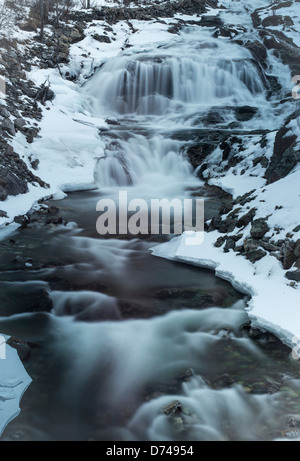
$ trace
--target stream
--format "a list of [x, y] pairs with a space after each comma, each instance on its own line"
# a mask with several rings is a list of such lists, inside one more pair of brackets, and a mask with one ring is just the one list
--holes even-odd
[[[215, 125], [208, 130], [249, 132], [273, 126], [276, 115], [272, 99], [267, 98], [266, 77], [253, 60], [250, 53], [238, 45], [211, 37], [211, 30], [190, 25], [171, 41], [155, 48], [150, 46], [135, 54], [130, 48], [117, 57], [107, 61], [81, 89], [84, 109], [93, 115], [110, 119], [110, 128], [99, 133], [106, 146], [103, 157], [96, 159], [95, 180], [99, 189], [70, 193], [63, 201], [48, 201], [43, 204], [37, 219], [0, 242], [1, 331], [27, 343], [29, 349], [23, 363], [33, 381], [21, 402], [22, 413], [7, 426], [0, 440], [96, 440], [101, 441], [268, 440], [299, 437], [300, 417], [300, 368], [290, 355], [290, 350], [272, 335], [251, 329], [247, 311], [247, 298], [233, 289], [229, 283], [219, 279], [210, 271], [153, 257], [149, 248], [171, 237], [166, 235], [100, 237], [96, 231], [96, 204], [101, 197], [116, 200], [119, 191], [126, 191], [129, 197], [143, 199], [204, 197], [206, 218], [214, 215], [219, 201], [206, 199], [206, 187], [195, 173], [186, 156], [186, 148], [196, 142], [207, 127], [207, 116], [215, 113]], [[237, 120], [236, 107], [255, 107], [251, 120]]]

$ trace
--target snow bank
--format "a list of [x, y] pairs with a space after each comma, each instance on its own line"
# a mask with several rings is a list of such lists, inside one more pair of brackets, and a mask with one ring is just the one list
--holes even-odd
[[174, 239], [169, 243], [165, 243], [152, 248], [153, 255], [194, 265], [214, 270], [217, 276], [230, 282], [238, 290], [251, 296], [248, 313], [254, 327], [265, 329], [273, 333], [287, 345], [291, 347], [293, 343], [293, 338], [300, 335], [300, 287], [292, 288], [284, 277], [284, 272], [279, 262], [273, 256], [267, 256], [254, 264], [232, 251], [225, 253], [220, 248], [216, 248], [214, 244], [219, 234], [215, 231], [205, 235], [204, 244], [197, 246], [186, 245], [186, 240], [190, 235], [185, 234]]

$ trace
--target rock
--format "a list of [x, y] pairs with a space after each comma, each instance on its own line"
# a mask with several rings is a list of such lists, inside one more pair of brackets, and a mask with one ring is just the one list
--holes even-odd
[[289, 132], [288, 128], [284, 127], [278, 131], [276, 136], [273, 150], [273, 154], [270, 161], [269, 165], [265, 173], [265, 177], [269, 184], [274, 182], [286, 176], [297, 164], [300, 160], [300, 151], [298, 146], [297, 148], [297, 139], [296, 135], [292, 134], [288, 134]]
[[247, 213], [238, 219], [236, 226], [239, 228], [246, 227], [253, 219], [255, 215], [256, 211], [256, 209], [254, 208]]
[[220, 17], [216, 16], [212, 16], [206, 15], [201, 17], [200, 26], [205, 27], [217, 27], [219, 28], [223, 26], [223, 22]]
[[245, 43], [247, 44], [242, 44], [243, 46], [249, 50], [252, 54], [255, 60], [260, 63], [263, 67], [266, 67], [267, 53], [266, 47], [260, 42], [257, 39], [256, 41]]
[[215, 147], [214, 145], [207, 143], [203, 142], [193, 146], [189, 147], [187, 151], [187, 156], [190, 162], [194, 168], [196, 168], [200, 166], [206, 158], [207, 157], [212, 153]]
[[9, 134], [13, 136], [16, 134], [15, 128], [13, 122], [8, 118], [2, 118], [1, 122], [0, 120], [0, 125], [3, 130], [4, 130]]
[[267, 224], [265, 219], [264, 218], [260, 218], [253, 221], [252, 224], [250, 231], [251, 236], [255, 239], [262, 239], [269, 230], [269, 226]]
[[294, 255], [297, 257], [295, 258], [300, 258], [300, 240], [299, 238], [295, 244], [294, 251]]
[[54, 99], [55, 94], [54, 93], [48, 86], [42, 85], [36, 95], [36, 100], [40, 101], [43, 103], [47, 102], [45, 101], [50, 101]]
[[222, 236], [223, 237], [219, 237], [215, 243], [214, 246], [218, 248], [222, 247], [224, 244], [226, 240], [226, 238]]
[[96, 40], [102, 43], [111, 43], [111, 38], [110, 40], [109, 36], [105, 35], [93, 34], [92, 38], [93, 37]]
[[5, 118], [9, 118], [10, 117], [10, 113], [6, 107], [2, 105], [0, 105], [0, 116]]
[[295, 267], [299, 269], [300, 269], [300, 258], [298, 258], [295, 263]]
[[10, 195], [14, 196], [25, 193], [28, 191], [28, 187], [26, 181], [22, 179], [21, 179], [14, 174], [10, 172], [3, 176], [1, 174], [1, 170], [0, 173], [0, 200], [6, 200], [6, 198]]
[[189, 368], [179, 375], [178, 378], [181, 381], [189, 381], [195, 374], [192, 368]]
[[201, 123], [206, 126], [213, 125], [226, 122], [225, 121], [225, 119], [220, 112], [220, 111], [212, 109], [202, 116], [197, 120], [197, 124]]
[[226, 253], [230, 251], [230, 250], [234, 250], [235, 248], [235, 239], [233, 238], [228, 238], [226, 241], [226, 243], [224, 247], [224, 252], [226, 252]]
[[290, 417], [288, 422], [288, 426], [291, 427], [295, 428], [300, 427], [300, 415], [294, 415]]
[[247, 106], [244, 106], [236, 108], [235, 113], [236, 118], [237, 120], [242, 122], [251, 120], [257, 112], [259, 110], [255, 107]]
[[291, 268], [295, 262], [297, 258], [294, 253], [294, 246], [292, 242], [288, 239], [286, 239], [282, 245], [281, 250], [283, 257], [282, 255], [282, 260], [283, 268], [287, 270]]
[[174, 430], [178, 433], [184, 431], [184, 423], [182, 418], [178, 416], [176, 417], [174, 417], [172, 422], [173, 424]]
[[286, 272], [285, 276], [288, 280], [297, 281], [295, 282], [300, 282], [300, 270], [295, 270], [297, 271], [290, 271]]
[[19, 357], [22, 362], [26, 361], [30, 358], [32, 346], [31, 348], [30, 344], [22, 340], [12, 337], [7, 340], [7, 345], [17, 350]]
[[23, 215], [21, 216], [17, 216], [14, 218], [14, 222], [21, 225], [22, 228], [26, 228], [29, 223], [29, 218], [27, 216]]
[[257, 262], [258, 261], [263, 258], [263, 257], [267, 255], [267, 252], [261, 249], [256, 249], [258, 250], [252, 250], [246, 253], [246, 258], [253, 263]]
[[180, 401], [178, 400], [174, 400], [176, 401], [173, 401], [168, 405], [164, 408], [164, 414], [168, 416], [173, 415], [177, 414], [175, 413], [180, 413], [182, 409], [182, 405]]
[[243, 247], [246, 252], [251, 251], [257, 248], [257, 241], [253, 240], [255, 239], [247, 238], [249, 239], [245, 239], [243, 243]]
[[14, 120], [14, 126], [16, 130], [22, 131], [26, 125], [26, 121], [22, 118], [18, 118]]
[[280, 25], [292, 26], [294, 23], [292, 19], [289, 16], [273, 15], [274, 16], [270, 16], [263, 19], [262, 24], [263, 27], [272, 27]]

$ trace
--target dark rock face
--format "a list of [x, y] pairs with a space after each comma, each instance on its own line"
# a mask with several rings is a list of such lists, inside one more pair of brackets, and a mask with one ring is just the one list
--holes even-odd
[[282, 32], [274, 30], [271, 31], [267, 30], [260, 30], [260, 35], [263, 41], [265, 47], [269, 50], [276, 50], [276, 55], [281, 59], [284, 64], [289, 65], [294, 75], [300, 75], [300, 51], [298, 47], [296, 47], [292, 40], [286, 37]]
[[282, 127], [278, 132], [275, 139], [273, 154], [269, 165], [265, 173], [265, 178], [267, 179], [268, 183], [272, 183], [284, 177], [289, 173], [290, 173], [300, 160], [300, 151], [296, 144], [297, 137], [292, 134], [288, 135], [289, 130], [285, 127]]
[[0, 199], [1, 201], [6, 200], [7, 196], [12, 195], [14, 196], [25, 193], [28, 191], [28, 187], [26, 181], [22, 179], [21, 179], [9, 171], [6, 176], [1, 176], [0, 174]]
[[242, 122], [251, 120], [254, 117], [258, 110], [257, 108], [248, 106], [243, 106], [235, 109], [235, 115], [237, 120]]
[[204, 142], [203, 143], [192, 146], [187, 150], [187, 155], [190, 162], [194, 168], [196, 168], [200, 166], [208, 156], [208, 155], [212, 153], [215, 148], [215, 146], [211, 144]]
[[267, 51], [265, 46], [257, 40], [255, 41], [246, 43], [244, 46], [246, 48], [252, 53], [254, 59], [258, 62], [264, 67], [266, 67]]

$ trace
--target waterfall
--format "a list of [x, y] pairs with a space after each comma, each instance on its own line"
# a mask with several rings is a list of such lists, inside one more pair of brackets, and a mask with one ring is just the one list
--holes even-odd
[[160, 186], [166, 186], [166, 180], [168, 186], [174, 185], [174, 189], [171, 187], [174, 192], [178, 192], [180, 184], [187, 184], [189, 179], [191, 185], [199, 183], [193, 175], [193, 170], [187, 159], [180, 152], [185, 143], [167, 138], [165, 138], [161, 135], [153, 135], [148, 137], [140, 134], [131, 134], [128, 140], [123, 139], [118, 141], [108, 141], [104, 153], [104, 157], [100, 158], [96, 166], [95, 175], [96, 182], [103, 187], [127, 187], [131, 186], [142, 185], [144, 194], [149, 186], [149, 195], [160, 189]]
[[122, 115], [126, 114], [147, 115], [162, 115], [186, 105], [211, 105], [230, 98], [234, 98], [241, 104], [247, 104], [257, 95], [264, 92], [264, 85], [254, 62], [250, 59], [227, 60], [223, 59], [210, 60], [204, 54], [194, 57], [156, 57], [150, 58], [145, 56], [133, 58], [123, 57], [114, 59], [105, 64], [93, 79], [93, 85], [92, 94], [97, 100], [99, 110], [104, 107]]

